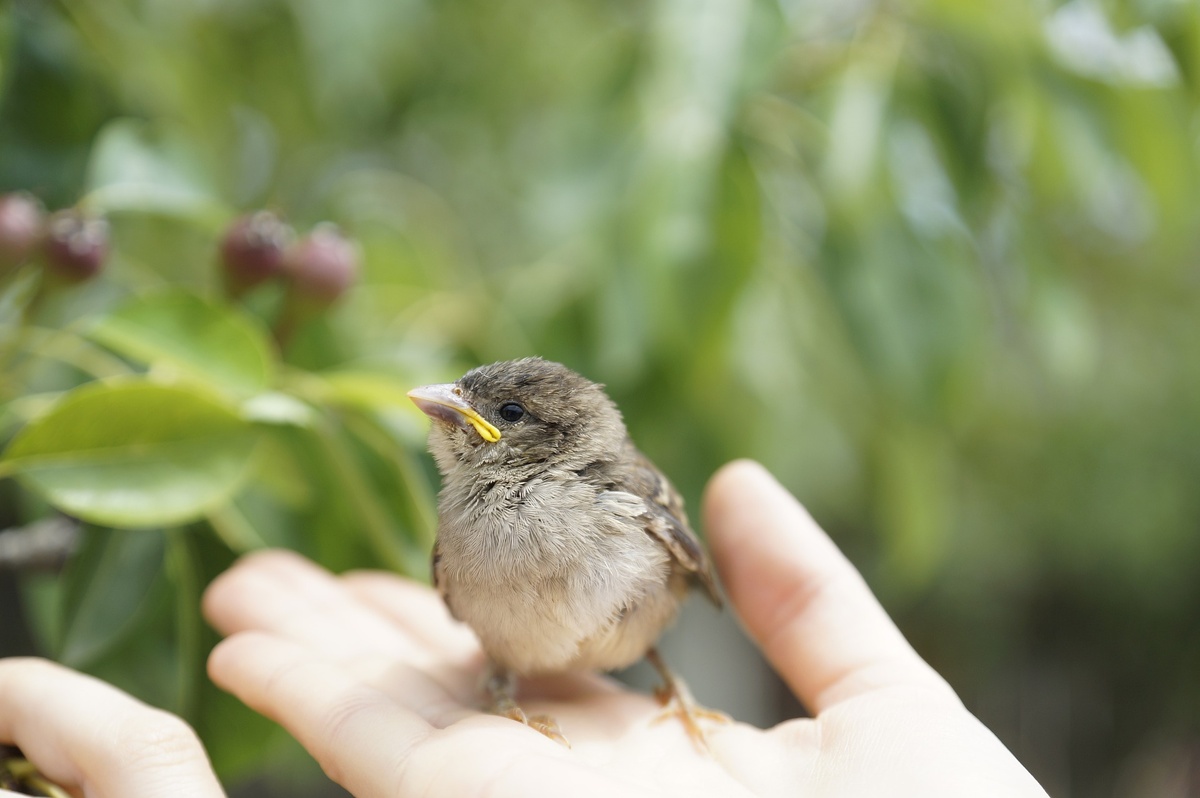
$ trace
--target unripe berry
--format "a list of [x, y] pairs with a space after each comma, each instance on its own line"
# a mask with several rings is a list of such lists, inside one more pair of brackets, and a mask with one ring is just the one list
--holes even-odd
[[258, 285], [282, 273], [284, 252], [295, 237], [291, 227], [270, 211], [259, 211], [238, 218], [230, 225], [220, 245], [220, 254], [229, 294], [236, 298]]
[[318, 225], [285, 253], [285, 270], [292, 282], [292, 293], [298, 297], [317, 306], [326, 306], [332, 303], [357, 281], [359, 270], [359, 251], [355, 243], [341, 234], [335, 224], [323, 223]]
[[6, 273], [27, 259], [32, 253], [41, 237], [44, 220], [44, 212], [39, 202], [29, 195], [22, 193], [0, 194], [0, 275]]
[[75, 208], [54, 213], [47, 222], [45, 236], [42, 242], [42, 255], [48, 269], [54, 274], [71, 282], [84, 281], [96, 275], [102, 268], [109, 252], [109, 225], [104, 219], [88, 216]]

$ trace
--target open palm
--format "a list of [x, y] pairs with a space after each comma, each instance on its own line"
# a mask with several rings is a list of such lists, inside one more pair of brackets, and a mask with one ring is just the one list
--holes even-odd
[[676, 721], [657, 722], [661, 709], [653, 699], [630, 691], [599, 675], [576, 674], [527, 682], [520, 699], [527, 712], [554, 715], [573, 746], [569, 749], [520, 724], [478, 711], [482, 654], [470, 630], [454, 622], [432, 590], [391, 575], [371, 572], [334, 576], [293, 554], [273, 551], [248, 556], [212, 584], [205, 598], [206, 615], [227, 638], [213, 651], [208, 668], [215, 681], [290, 730], [337, 781], [359, 798], [405, 795], [562, 795], [1045, 796], [1044, 792], [994, 736], [966, 711], [948, 685], [914, 653], [876, 601], [859, 575], [797, 503], [759, 466], [741, 461], [716, 474], [706, 495], [704, 511], [710, 542], [731, 601], [750, 633], [816, 718], [789, 721], [767, 731], [736, 723], [707, 725], [710, 752], [699, 751]]

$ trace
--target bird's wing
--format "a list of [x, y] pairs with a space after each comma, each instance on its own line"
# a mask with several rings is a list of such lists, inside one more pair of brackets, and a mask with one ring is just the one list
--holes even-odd
[[682, 498], [663, 474], [630, 442], [626, 443], [626, 453], [629, 467], [621, 469], [621, 483], [611, 486], [616, 490], [636, 496], [641, 501], [641, 511], [637, 516], [643, 520], [646, 531], [664, 546], [677, 564], [702, 585], [707, 595], [717, 607], [723, 604], [717, 585], [712, 563], [705, 550], [689, 526]]

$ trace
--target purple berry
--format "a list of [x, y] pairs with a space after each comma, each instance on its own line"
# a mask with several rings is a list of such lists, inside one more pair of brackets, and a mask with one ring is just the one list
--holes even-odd
[[336, 225], [324, 223], [317, 226], [287, 251], [285, 258], [285, 269], [292, 282], [293, 292], [299, 297], [320, 306], [330, 305], [357, 281], [359, 269], [359, 251], [355, 243], [341, 234]]
[[280, 274], [283, 269], [283, 259], [285, 250], [295, 237], [291, 227], [270, 211], [259, 211], [238, 218], [231, 224], [221, 242], [220, 249], [221, 260], [225, 271], [227, 288], [231, 296], [238, 297], [260, 284]]
[[54, 213], [47, 222], [45, 236], [42, 243], [42, 254], [47, 266], [54, 274], [73, 282], [84, 281], [94, 276], [101, 270], [108, 255], [109, 247], [108, 223], [104, 219], [89, 216], [76, 209], [69, 209]]
[[44, 218], [44, 212], [39, 202], [29, 195], [22, 193], [0, 194], [0, 274], [6, 273], [27, 259], [32, 253], [41, 237]]

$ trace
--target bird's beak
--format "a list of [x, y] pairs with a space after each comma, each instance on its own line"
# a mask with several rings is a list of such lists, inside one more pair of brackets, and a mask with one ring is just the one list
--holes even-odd
[[455, 383], [423, 386], [409, 391], [407, 395], [417, 406], [423, 412], [435, 421], [453, 424], [464, 429], [472, 427], [484, 441], [491, 443], [499, 441], [501, 437], [500, 431], [482, 417], [461, 395], [461, 390]]

